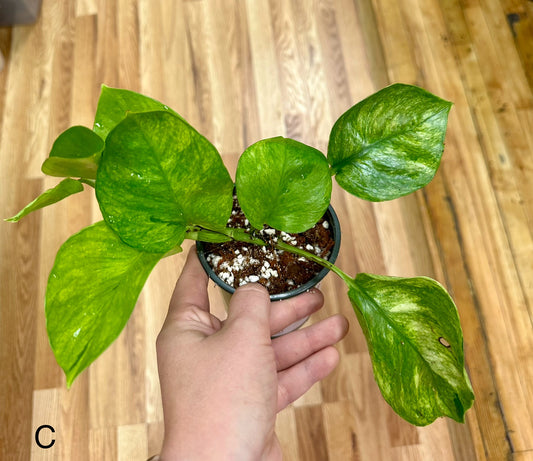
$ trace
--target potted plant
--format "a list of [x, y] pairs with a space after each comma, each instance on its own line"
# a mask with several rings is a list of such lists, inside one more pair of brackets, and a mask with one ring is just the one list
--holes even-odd
[[[208, 275], [222, 290], [223, 299], [227, 309], [229, 307], [231, 296], [239, 285], [257, 281], [268, 289], [271, 301], [284, 300], [305, 292], [318, 285], [330, 270], [322, 265], [301, 255], [296, 251], [285, 251], [275, 245], [279, 241], [289, 243], [296, 249], [309, 251], [333, 264], [338, 256], [341, 240], [340, 223], [332, 206], [328, 207], [324, 216], [314, 226], [302, 233], [291, 234], [265, 225], [259, 230], [252, 226], [240, 206], [234, 189], [233, 208], [226, 227], [243, 229], [249, 234], [256, 233], [260, 240], [255, 244], [234, 240], [224, 242], [212, 243], [197, 241], [196, 246], [200, 262]], [[284, 335], [299, 328], [308, 320], [308, 316], [289, 325], [280, 331], [273, 334], [272, 338]]]
[[[464, 366], [462, 333], [455, 304], [441, 285], [426, 277], [402, 278], [362, 273], [353, 277], [314, 252], [296, 245], [292, 239], [270, 239], [264, 231], [267, 227], [286, 235], [299, 234], [316, 225], [330, 205], [333, 175], [340, 186], [360, 198], [373, 201], [389, 200], [409, 194], [430, 182], [440, 164], [450, 104], [418, 87], [396, 83], [379, 91], [352, 107], [337, 120], [331, 131], [327, 155], [298, 141], [279, 137], [262, 140], [247, 148], [240, 158], [234, 183], [214, 146], [168, 106], [134, 92], [102, 86], [93, 129], [79, 126], [69, 128], [58, 137], [41, 169], [46, 174], [65, 178], [55, 187], [46, 191], [9, 221], [79, 192], [87, 185], [94, 189], [104, 219], [72, 236], [60, 247], [48, 281], [45, 304], [48, 337], [57, 361], [65, 372], [68, 385], [114, 341], [128, 320], [147, 277], [160, 259], [180, 252], [185, 238], [208, 243], [243, 242], [250, 246], [271, 247], [314, 262], [338, 275], [346, 283], [348, 295], [366, 338], [376, 381], [385, 399], [400, 416], [415, 425], [425, 425], [442, 415], [462, 422], [475, 397]], [[234, 186], [240, 206], [249, 224], [249, 229], [227, 226], [232, 213]]]

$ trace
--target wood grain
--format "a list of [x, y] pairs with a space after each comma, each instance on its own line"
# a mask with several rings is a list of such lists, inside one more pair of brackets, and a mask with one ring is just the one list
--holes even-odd
[[[338, 345], [342, 360], [335, 372], [279, 415], [276, 427], [286, 460], [451, 460], [533, 460], [533, 4], [526, 0], [186, 0], [171, 2], [140, 0], [43, 0], [41, 14], [36, 24], [0, 29], [0, 50], [6, 62], [0, 73], [0, 218], [10, 216], [57, 180], [43, 177], [39, 169], [57, 135], [71, 124], [91, 126], [101, 83], [127, 88], [155, 97], [179, 112], [216, 145], [233, 175], [239, 153], [261, 137], [288, 136], [326, 151], [331, 124], [351, 105], [392, 82], [417, 84], [453, 102], [442, 165], [433, 182], [423, 190], [394, 202], [371, 205], [334, 188], [332, 200], [344, 231], [339, 265], [352, 275], [362, 271], [394, 275], [429, 275], [444, 283], [455, 299], [463, 326], [466, 360], [477, 400], [464, 425], [442, 419], [425, 428], [415, 428], [396, 416], [381, 397], [375, 383], [365, 341], [339, 279], [329, 276], [322, 285], [327, 304], [310, 322], [341, 312], [350, 319], [351, 334]], [[45, 329], [43, 303], [46, 280], [58, 248], [69, 235], [101, 218], [93, 194], [89, 190], [14, 224], [0, 222], [0, 460], [143, 460], [158, 452], [164, 435], [154, 341], [163, 321], [172, 289], [184, 261], [180, 255], [164, 260], [151, 275], [130, 321], [118, 340], [67, 391], [64, 378], [50, 350]], [[56, 442], [48, 451], [38, 447], [33, 438], [37, 427], [46, 424], [54, 426]], [[224, 316], [222, 295], [213, 285], [209, 287], [214, 312]]]

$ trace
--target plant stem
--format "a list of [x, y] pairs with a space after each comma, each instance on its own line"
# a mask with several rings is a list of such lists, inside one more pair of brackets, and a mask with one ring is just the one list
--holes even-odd
[[[230, 228], [221, 229], [216, 231], [193, 226], [186, 232], [186, 238], [211, 243], [221, 243], [233, 240], [263, 246], [268, 245], [263, 240], [242, 229]], [[320, 265], [332, 271], [348, 284], [352, 279], [343, 271], [332, 263], [327, 260], [307, 251], [279, 240], [272, 245], [279, 250], [287, 251], [299, 255]]]
[[191, 226], [186, 233], [186, 238], [209, 243], [222, 243], [234, 240], [242, 242], [265, 246], [266, 244], [263, 240], [242, 229], [225, 227], [224, 229], [214, 230], [203, 228], [196, 226]]
[[322, 266], [330, 270], [339, 276], [343, 280], [347, 283], [352, 278], [343, 271], [335, 265], [329, 261], [305, 250], [299, 248], [282, 241], [278, 241], [274, 246], [278, 249], [291, 252], [297, 254]]
[[92, 188], [96, 188], [95, 187], [96, 180], [84, 178], [80, 178], [78, 181], [82, 183], [86, 184], [92, 187]]

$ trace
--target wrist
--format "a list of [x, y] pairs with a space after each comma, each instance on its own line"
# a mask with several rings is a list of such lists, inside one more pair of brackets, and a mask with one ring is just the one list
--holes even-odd
[[216, 430], [207, 432], [191, 426], [188, 430], [175, 430], [166, 432], [160, 456], [160, 461], [219, 461], [239, 458], [232, 458], [228, 452], [226, 444], [227, 438], [221, 437], [217, 437]]
[[250, 452], [251, 447], [246, 443], [241, 440], [231, 440], [227, 437], [217, 437], [215, 433], [210, 433], [202, 435], [195, 432], [192, 437], [183, 437], [172, 439], [165, 438], [160, 456], [159, 461], [232, 461], [236, 460], [243, 461], [255, 461], [260, 458], [257, 455]]

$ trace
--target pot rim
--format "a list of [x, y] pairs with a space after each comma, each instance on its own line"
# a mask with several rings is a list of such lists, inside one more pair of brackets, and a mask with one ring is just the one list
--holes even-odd
[[[324, 215], [331, 226], [332, 232], [332, 236], [335, 242], [328, 259], [328, 262], [335, 263], [340, 250], [341, 236], [340, 222], [333, 208], [330, 204]], [[323, 267], [320, 272], [307, 282], [294, 289], [287, 292], [270, 295], [270, 301], [276, 301], [291, 298], [307, 291], [316, 286], [328, 273], [330, 269]], [[232, 295], [236, 289], [226, 283], [218, 277], [207, 261], [204, 250], [203, 242], [197, 240], [196, 245], [197, 253], [200, 261], [209, 278], [215, 282], [220, 287]]]

